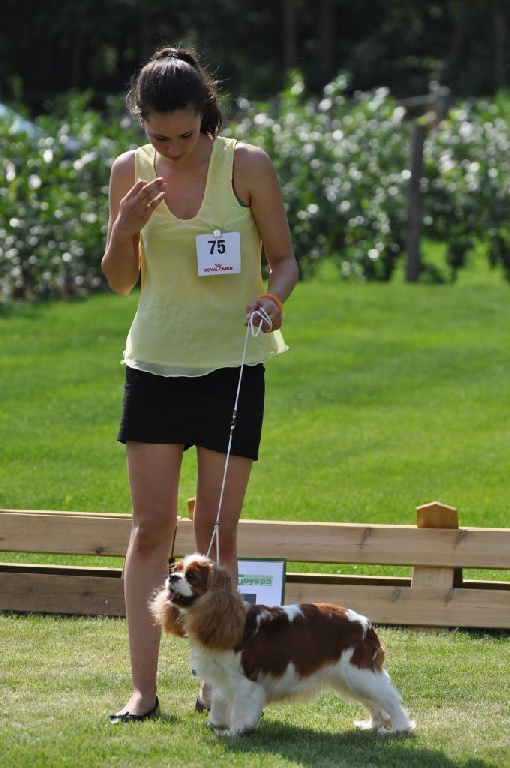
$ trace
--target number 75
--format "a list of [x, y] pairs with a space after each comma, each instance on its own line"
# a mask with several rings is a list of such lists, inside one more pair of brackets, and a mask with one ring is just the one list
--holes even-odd
[[216, 253], [222, 255], [225, 253], [226, 247], [226, 243], [224, 239], [216, 239], [212, 240], [207, 241], [210, 246], [210, 255], [214, 255]]

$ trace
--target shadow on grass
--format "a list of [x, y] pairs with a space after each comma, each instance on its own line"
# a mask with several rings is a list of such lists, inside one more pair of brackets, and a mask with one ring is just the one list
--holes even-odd
[[372, 732], [353, 731], [334, 733], [325, 733], [315, 729], [267, 723], [255, 730], [238, 737], [225, 737], [222, 741], [225, 749], [237, 754], [259, 754], [262, 761], [266, 752], [269, 766], [272, 757], [279, 757], [310, 768], [325, 768], [330, 765], [342, 768], [413, 768], [501, 768], [495, 764], [478, 758], [461, 759], [450, 759], [441, 750], [427, 749], [417, 745], [415, 736], [411, 734], [380, 735]]

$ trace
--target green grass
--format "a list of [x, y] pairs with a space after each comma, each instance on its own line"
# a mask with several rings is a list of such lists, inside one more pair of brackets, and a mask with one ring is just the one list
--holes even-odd
[[[254, 467], [243, 514], [247, 518], [414, 524], [416, 506], [438, 499], [458, 508], [461, 526], [505, 527], [508, 523], [508, 464], [510, 456], [510, 386], [508, 344], [510, 321], [509, 287], [500, 277], [481, 268], [463, 273], [458, 285], [345, 284], [327, 267], [316, 281], [298, 286], [286, 307], [284, 332], [291, 350], [267, 366], [267, 406], [260, 460]], [[115, 441], [122, 400], [123, 369], [119, 362], [137, 296], [122, 299], [108, 294], [83, 301], [17, 309], [0, 321], [1, 402], [0, 421], [0, 503], [3, 507], [127, 512], [130, 508], [123, 448]], [[190, 450], [184, 462], [180, 492], [180, 513], [186, 515], [186, 499], [194, 494], [195, 456]]]
[[[298, 286], [287, 307], [284, 330], [291, 351], [267, 364], [267, 406], [260, 460], [253, 471], [244, 511], [245, 517], [413, 523], [415, 506], [438, 498], [459, 508], [461, 524], [503, 526], [507, 523], [507, 468], [510, 451], [508, 329], [510, 325], [509, 287], [501, 281], [467, 281], [454, 286], [345, 284], [327, 274], [312, 283]], [[127, 330], [137, 300], [107, 295], [78, 302], [19, 309], [0, 321], [1, 402], [0, 427], [2, 435], [0, 476], [1, 504], [9, 507], [130, 511], [123, 448], [115, 441], [121, 406], [123, 369], [119, 363]], [[184, 464], [181, 494], [182, 513], [187, 497], [194, 493], [194, 456], [190, 451]]]
[[[508, 467], [510, 455], [509, 368], [510, 288], [497, 276], [482, 269], [466, 271], [454, 286], [343, 284], [327, 266], [315, 282], [298, 286], [285, 311], [285, 336], [292, 350], [267, 366], [267, 406], [260, 460], [254, 467], [243, 516], [267, 519], [414, 524], [416, 506], [438, 499], [458, 508], [461, 526], [507, 527]], [[254, 766], [265, 760], [270, 766], [345, 766], [349, 768], [509, 768], [508, 633], [425, 633], [383, 628], [381, 634], [388, 651], [388, 667], [419, 727], [414, 737], [382, 740], [353, 730], [352, 721], [361, 711], [326, 695], [313, 705], [268, 709], [258, 732], [239, 739], [219, 740], [192, 711], [197, 685], [190, 673], [187, 644], [164, 639], [160, 685], [164, 716], [160, 721], [127, 728], [107, 727], [105, 716], [123, 703], [130, 683], [124, 620], [0, 615], [0, 763], [4, 768], [60, 766]], [[136, 305], [136, 297], [96, 296], [86, 300], [16, 308], [0, 318], [0, 506], [14, 508], [128, 512], [130, 508], [123, 448], [115, 441], [121, 405], [124, 370], [119, 363], [127, 330]], [[184, 462], [180, 492], [181, 514], [186, 515], [186, 499], [194, 493], [195, 457], [189, 451]], [[487, 571], [483, 577], [509, 580], [508, 572]], [[9, 554], [3, 560], [56, 560]], [[345, 566], [342, 571], [366, 572], [361, 567]]]
[[510, 736], [508, 731], [509, 691], [504, 681], [507, 677], [508, 638], [504, 635], [462, 632], [436, 635], [393, 629], [380, 630], [388, 652], [387, 666], [418, 726], [411, 737], [381, 737], [354, 729], [353, 720], [363, 715], [363, 709], [326, 694], [312, 704], [268, 708], [258, 730], [242, 737], [220, 739], [207, 729], [204, 717], [193, 713], [198, 681], [190, 675], [190, 658], [186, 642], [173, 638], [163, 639], [159, 690], [163, 716], [159, 721], [125, 726], [109, 726], [106, 715], [123, 701], [129, 684], [127, 652], [124, 621], [116, 620], [5, 616], [0, 616], [1, 656], [0, 762], [4, 768], [54, 768], [62, 766], [92, 768], [103, 766], [199, 767], [206, 766], [257, 768], [263, 762], [272, 767], [342, 768], [507, 768], [510, 764]]

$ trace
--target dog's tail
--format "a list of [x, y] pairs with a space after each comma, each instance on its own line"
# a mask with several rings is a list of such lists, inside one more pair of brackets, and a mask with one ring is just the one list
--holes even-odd
[[385, 649], [381, 644], [378, 636], [372, 625], [370, 623], [365, 636], [365, 642], [370, 648], [372, 655], [372, 661], [373, 669], [379, 671], [383, 668], [385, 657]]

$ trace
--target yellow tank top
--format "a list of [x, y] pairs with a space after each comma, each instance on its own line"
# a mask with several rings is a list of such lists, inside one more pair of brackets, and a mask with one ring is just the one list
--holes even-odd
[[[197, 376], [220, 368], [241, 366], [246, 334], [245, 319], [247, 306], [264, 291], [261, 269], [261, 242], [257, 227], [249, 208], [242, 206], [235, 196], [232, 184], [235, 139], [216, 137], [213, 144], [204, 196], [199, 212], [193, 219], [181, 220], [172, 214], [165, 202], [161, 202], [141, 232], [141, 289], [137, 311], [128, 335], [123, 360], [127, 366], [163, 376]], [[215, 231], [240, 233], [241, 255], [240, 273], [198, 275], [196, 235], [211, 234]], [[255, 336], [249, 333], [245, 364], [257, 364], [285, 351], [287, 347], [280, 332], [276, 331]], [[149, 144], [137, 149], [135, 155], [135, 178], [155, 179], [155, 149]]]

